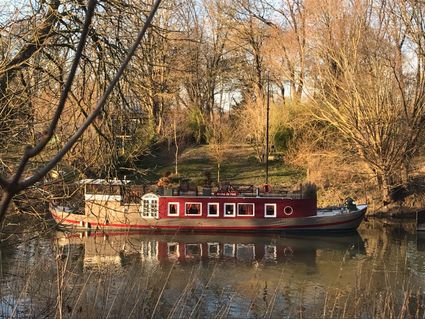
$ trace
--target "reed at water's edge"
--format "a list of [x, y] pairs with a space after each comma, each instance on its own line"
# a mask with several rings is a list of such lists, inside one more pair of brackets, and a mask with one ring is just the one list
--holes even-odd
[[[369, 225], [360, 230], [367, 250], [360, 251], [353, 245], [341, 251], [319, 245], [313, 249], [307, 245], [294, 251], [294, 255], [279, 261], [262, 259], [220, 258], [201, 259], [191, 256], [183, 260], [168, 258], [166, 262], [158, 262], [151, 253], [157, 248], [147, 245], [136, 245], [132, 242], [115, 238], [97, 238], [93, 240], [94, 246], [90, 247], [76, 240], [66, 244], [55, 238], [37, 238], [18, 243], [19, 246], [2, 246], [1, 316], [17, 318], [39, 317], [58, 318], [276, 318], [423, 318], [424, 312], [423, 273], [418, 273], [411, 261], [412, 240], [405, 236], [394, 235], [394, 231]], [[324, 241], [332, 241], [333, 237], [327, 237]]]

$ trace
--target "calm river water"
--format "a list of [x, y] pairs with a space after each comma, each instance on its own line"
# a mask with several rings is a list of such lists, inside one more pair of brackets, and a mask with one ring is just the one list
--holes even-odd
[[8, 243], [1, 245], [1, 290], [0, 317], [29, 318], [263, 318], [423, 318], [425, 303], [425, 238], [418, 237], [412, 224], [390, 224], [377, 220], [368, 220], [356, 232], [348, 234], [311, 235], [291, 234], [272, 235], [234, 234], [201, 234], [97, 233], [70, 233], [55, 232], [42, 236], [26, 236], [18, 243]]

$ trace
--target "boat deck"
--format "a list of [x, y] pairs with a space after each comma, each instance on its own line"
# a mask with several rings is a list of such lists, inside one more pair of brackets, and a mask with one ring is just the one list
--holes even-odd
[[[321, 217], [334, 216], [336, 215], [348, 213], [349, 211], [347, 208], [343, 207], [334, 207], [336, 208], [322, 209], [318, 209], [317, 212], [317, 216]], [[361, 210], [365, 208], [367, 206], [365, 205], [357, 205], [358, 210]]]

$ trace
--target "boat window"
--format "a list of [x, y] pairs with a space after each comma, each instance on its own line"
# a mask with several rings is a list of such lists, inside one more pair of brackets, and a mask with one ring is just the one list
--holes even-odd
[[202, 215], [201, 214], [201, 203], [185, 203], [185, 215], [198, 216]]
[[266, 218], [269, 217], [276, 217], [276, 204], [265, 204], [264, 215]]
[[139, 209], [143, 218], [158, 218], [158, 198], [156, 195], [152, 194], [145, 194], [142, 199], [142, 204], [140, 208]]
[[284, 210], [284, 214], [288, 216], [292, 215], [293, 211], [293, 208], [290, 206], [285, 206]]
[[150, 210], [151, 217], [155, 217], [155, 219], [158, 215], [158, 201], [156, 200], [151, 200], [151, 212]]
[[179, 203], [177, 202], [169, 202], [168, 205], [168, 216], [178, 216], [179, 214]]
[[148, 217], [150, 214], [150, 200], [145, 199], [144, 201], [143, 199], [143, 203], [142, 208], [143, 206], [142, 212], [142, 216], [144, 217]]
[[239, 203], [238, 206], [238, 216], [254, 216], [255, 207], [253, 203]]
[[219, 216], [219, 204], [217, 203], [208, 203], [208, 216]]
[[234, 217], [235, 215], [235, 206], [237, 206], [233, 203], [225, 203], [224, 206], [224, 216], [227, 217]]

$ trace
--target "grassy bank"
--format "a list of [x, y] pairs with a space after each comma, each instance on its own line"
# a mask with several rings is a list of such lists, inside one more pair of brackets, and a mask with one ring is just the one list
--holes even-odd
[[[247, 145], [232, 145], [225, 154], [220, 171], [220, 182], [229, 182], [235, 184], [247, 184], [260, 185], [265, 183], [265, 164], [261, 163], [255, 158], [255, 154], [251, 147]], [[214, 183], [217, 183], [217, 164], [207, 145], [204, 145], [186, 149], [179, 158], [178, 169], [178, 174], [185, 177], [197, 184], [202, 185], [205, 179], [205, 173], [209, 172]], [[289, 187], [301, 183], [305, 178], [305, 169], [289, 165], [285, 165], [282, 158], [269, 160], [269, 184]], [[145, 178], [151, 182], [156, 181], [168, 171], [174, 174], [175, 170], [175, 164], [172, 152], [164, 152], [152, 157], [143, 164], [147, 170]]]
[[[260, 162], [256, 157], [253, 149], [248, 145], [241, 144], [239, 145], [232, 145], [225, 154], [220, 171], [220, 183], [243, 184], [255, 185], [259, 186], [265, 184], [266, 169], [265, 164]], [[205, 145], [186, 148], [179, 157], [178, 168], [178, 174], [191, 180], [191, 182], [197, 185], [204, 185], [206, 171], [210, 173], [213, 183], [217, 186], [217, 164], [208, 146]], [[306, 168], [292, 165], [286, 162], [284, 157], [271, 156], [269, 162], [269, 183], [274, 188], [298, 189], [302, 183], [309, 181]], [[362, 185], [357, 185], [358, 187], [354, 189], [352, 181], [345, 181], [336, 187], [318, 184], [318, 199], [320, 207], [342, 204], [346, 197], [352, 197], [357, 199], [361, 202], [367, 202], [367, 195]], [[150, 158], [143, 164], [146, 169], [146, 174], [145, 178], [148, 183], [154, 183], [167, 172], [175, 173], [175, 163], [172, 152], [165, 151]], [[318, 165], [316, 172], [323, 169]]]
[[[338, 162], [328, 162], [316, 161], [314, 165], [309, 168], [309, 173], [304, 167], [291, 165], [281, 156], [270, 159], [269, 166], [269, 182], [272, 186], [293, 189], [308, 181], [316, 183], [318, 187], [318, 203], [320, 207], [341, 204], [347, 196], [355, 198], [358, 203], [369, 203], [369, 212], [379, 216], [392, 215], [407, 217], [413, 216], [415, 212], [425, 206], [425, 160], [418, 159], [411, 180], [411, 192], [401, 201], [385, 205], [380, 198], [380, 193], [375, 187], [374, 180], [370, 176], [361, 173], [361, 163], [352, 163], [348, 165]], [[252, 148], [244, 143], [230, 146], [225, 154], [220, 171], [220, 183], [261, 185], [265, 183], [265, 164], [258, 161]], [[213, 183], [217, 185], [217, 164], [208, 145], [188, 147], [182, 151], [178, 161], [178, 174], [191, 180], [194, 184], [203, 185], [207, 171], [211, 176]], [[174, 150], [166, 150], [148, 158], [143, 163], [146, 173], [144, 181], [150, 183], [154, 183], [167, 172], [175, 173]]]

